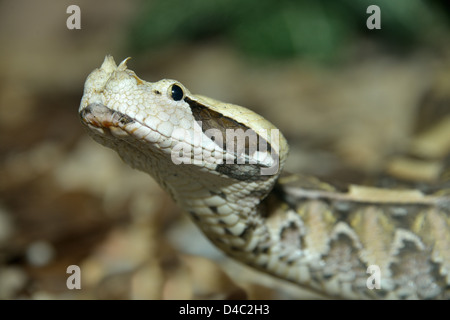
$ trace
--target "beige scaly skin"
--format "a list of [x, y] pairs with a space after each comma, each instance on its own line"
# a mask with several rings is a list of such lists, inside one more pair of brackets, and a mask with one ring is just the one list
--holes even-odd
[[[394, 299], [406, 298], [419, 299], [450, 299], [450, 196], [443, 190], [426, 194], [417, 189], [399, 191], [356, 186], [341, 190], [312, 178], [306, 178], [296, 175], [279, 176], [289, 149], [284, 138], [271, 123], [248, 109], [192, 94], [181, 84], [173, 80], [163, 80], [153, 83], [140, 80], [134, 72], [126, 68], [126, 59], [118, 67], [111, 56], [107, 56], [102, 66], [91, 73], [86, 81], [79, 112], [82, 122], [96, 141], [117, 151], [126, 163], [151, 175], [193, 219], [206, 236], [218, 247], [235, 259], [270, 274], [332, 297]], [[246, 145], [227, 145], [230, 131], [241, 133], [255, 133]], [[372, 288], [379, 278], [381, 288]]]

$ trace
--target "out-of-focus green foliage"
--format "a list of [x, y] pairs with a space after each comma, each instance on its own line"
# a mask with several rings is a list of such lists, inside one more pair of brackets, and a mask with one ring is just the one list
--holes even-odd
[[[331, 1], [319, 0], [314, 1], [300, 0], [295, 1], [281, 0], [155, 0], [143, 2], [141, 11], [131, 28], [131, 46], [138, 51], [155, 48], [172, 42], [181, 41], [185, 42], [213, 37], [220, 37], [232, 42], [239, 48], [250, 55], [277, 58], [297, 56], [309, 57], [318, 60], [329, 60], [336, 57], [358, 37], [370, 37], [383, 42], [390, 47], [402, 49], [419, 44], [431, 44], [448, 39], [448, 15], [444, 11], [446, 7], [445, 1], [395, 0], [335, 0]], [[381, 30], [368, 30], [365, 23], [369, 15], [365, 10], [372, 4], [380, 6], [381, 12]]]

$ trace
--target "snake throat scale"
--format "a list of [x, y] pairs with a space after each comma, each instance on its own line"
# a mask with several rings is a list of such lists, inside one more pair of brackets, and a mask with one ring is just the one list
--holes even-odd
[[[360, 299], [450, 299], [450, 193], [444, 189], [426, 193], [418, 189], [398, 190], [352, 185], [343, 190], [313, 178], [290, 174], [280, 175], [288, 152], [288, 144], [276, 127], [262, 117], [246, 108], [193, 94], [179, 82], [165, 79], [153, 83], [142, 80], [126, 66], [127, 58], [117, 66], [112, 57], [108, 55], [100, 68], [94, 70], [87, 78], [79, 110], [79, 115], [90, 136], [99, 143], [116, 151], [127, 164], [152, 176], [160, 185], [191, 218], [212, 243], [234, 259], [274, 276], [334, 298]], [[380, 288], [368, 286], [369, 270], [374, 265], [380, 273]], [[245, 133], [243, 143], [228, 143], [228, 133]]]

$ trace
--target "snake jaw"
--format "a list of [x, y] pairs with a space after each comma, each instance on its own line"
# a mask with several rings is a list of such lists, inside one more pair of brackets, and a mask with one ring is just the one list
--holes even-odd
[[135, 131], [136, 128], [129, 129], [135, 121], [130, 117], [117, 111], [114, 111], [101, 104], [94, 103], [87, 106], [87, 107], [81, 110], [80, 115], [81, 121], [90, 129], [95, 130], [97, 134], [106, 135], [112, 135], [118, 138], [125, 138]]

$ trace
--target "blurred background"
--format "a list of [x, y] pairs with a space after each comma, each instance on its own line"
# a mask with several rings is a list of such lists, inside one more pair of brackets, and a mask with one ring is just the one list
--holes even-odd
[[[2, 0], [0, 7], [0, 299], [293, 299], [318, 297], [261, 274], [228, 259], [209, 244], [192, 223], [150, 177], [126, 167], [115, 153], [91, 141], [79, 122], [77, 111], [87, 75], [101, 64], [106, 54], [113, 55], [117, 63], [130, 56], [128, 67], [144, 80], [177, 79], [193, 92], [248, 107], [263, 115], [280, 128], [290, 142], [291, 150], [287, 170], [348, 182], [357, 181], [361, 176], [380, 172], [389, 156], [404, 152], [418, 127], [417, 116], [424, 104], [437, 105], [449, 115], [450, 70], [449, 7], [448, 1], [390, 0], [356, 1], [195, 0], [111, 1], [48, 1]], [[66, 25], [68, 5], [78, 5], [81, 11], [81, 30], [69, 30]], [[366, 25], [368, 5], [378, 5], [381, 11], [381, 29], [369, 30]], [[81, 268], [81, 290], [69, 290], [66, 285], [70, 264]]]

